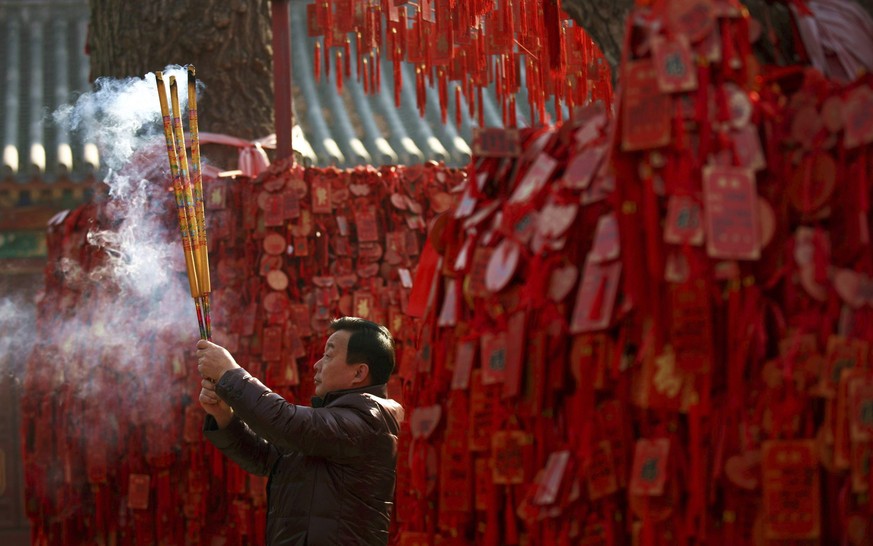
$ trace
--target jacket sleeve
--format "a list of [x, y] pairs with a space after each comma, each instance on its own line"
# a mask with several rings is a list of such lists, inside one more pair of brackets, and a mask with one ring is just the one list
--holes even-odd
[[375, 407], [371, 409], [338, 405], [318, 409], [288, 403], [284, 398], [273, 392], [243, 369], [235, 369], [224, 374], [216, 386], [216, 393], [233, 408], [235, 414], [257, 435], [276, 447], [280, 452], [295, 451], [308, 455], [337, 459], [356, 456], [365, 451], [363, 444], [375, 429], [379, 411]]
[[225, 429], [219, 429], [216, 420], [211, 415], [207, 415], [203, 426], [204, 436], [219, 450], [245, 470], [253, 474], [263, 476], [267, 476], [280, 455], [275, 448], [265, 440], [259, 437], [242, 421], [235, 416]]

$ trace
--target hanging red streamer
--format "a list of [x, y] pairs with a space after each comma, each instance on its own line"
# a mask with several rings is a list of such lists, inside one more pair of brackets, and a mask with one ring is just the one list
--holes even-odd
[[[427, 106], [427, 88], [437, 88], [441, 120], [448, 122], [449, 87], [453, 81], [462, 87], [471, 117], [484, 121], [483, 103], [479, 91], [494, 84], [504, 124], [516, 127], [515, 94], [525, 85], [531, 110], [530, 123], [544, 123], [550, 119], [545, 105], [555, 103], [558, 120], [562, 119], [561, 104], [585, 105], [588, 101], [589, 78], [595, 78], [596, 97], [611, 101], [611, 76], [604, 72], [589, 73], [589, 65], [602, 58], [584, 31], [576, 26], [569, 26], [559, 0], [500, 0], [497, 4], [487, 1], [420, 3], [417, 9], [407, 9], [392, 0], [384, 0], [375, 5], [362, 6], [360, 0], [324, 0], [307, 11], [310, 35], [321, 37], [325, 44], [316, 43], [314, 57], [315, 77], [330, 76], [330, 69], [343, 70], [345, 79], [351, 77], [351, 41], [356, 47], [357, 80], [365, 83], [365, 93], [373, 94], [381, 92], [381, 58], [384, 53], [393, 65], [394, 101], [398, 108], [402, 102], [402, 62], [414, 64], [416, 108], [423, 117]], [[344, 55], [342, 66], [335, 64], [328, 53], [339, 47]], [[523, 62], [526, 81], [521, 80]]]

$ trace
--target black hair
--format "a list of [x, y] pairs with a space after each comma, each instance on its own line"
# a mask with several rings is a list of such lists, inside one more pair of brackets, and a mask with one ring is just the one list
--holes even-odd
[[331, 332], [346, 331], [352, 332], [348, 342], [346, 361], [350, 364], [364, 363], [368, 364], [373, 385], [387, 383], [395, 367], [394, 341], [388, 329], [382, 325], [357, 317], [341, 317], [331, 322], [330, 326]]

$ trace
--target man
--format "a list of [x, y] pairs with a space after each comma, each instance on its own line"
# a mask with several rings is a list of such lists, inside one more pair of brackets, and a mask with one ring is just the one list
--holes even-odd
[[387, 396], [386, 384], [395, 364], [393, 340], [387, 328], [361, 318], [345, 317], [333, 321], [323, 357], [314, 365], [315, 392], [312, 407], [290, 404], [241, 368], [225, 348], [201, 339], [197, 345], [198, 370], [203, 378], [199, 401], [207, 414], [203, 433], [221, 451], [247, 471], [259, 475], [269, 475], [266, 541], [270, 546], [387, 545], [395, 481], [397, 438], [403, 409]]

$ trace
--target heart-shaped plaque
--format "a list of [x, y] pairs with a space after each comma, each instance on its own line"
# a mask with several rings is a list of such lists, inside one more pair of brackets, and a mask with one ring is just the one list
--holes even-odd
[[427, 406], [415, 408], [412, 413], [410, 424], [413, 437], [419, 439], [427, 439], [434, 431], [440, 422], [442, 409], [438, 403], [437, 405]]
[[729, 480], [735, 485], [743, 489], [750, 490], [754, 490], [758, 488], [760, 481], [760, 471], [761, 455], [760, 451], [747, 451], [743, 453], [729, 457], [725, 463], [725, 473]]
[[578, 279], [578, 268], [572, 264], [566, 264], [565, 266], [554, 269], [550, 276], [548, 290], [548, 295], [551, 300], [555, 302], [563, 301], [575, 286]]

